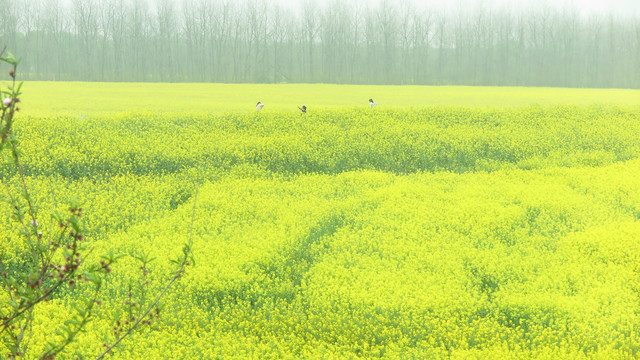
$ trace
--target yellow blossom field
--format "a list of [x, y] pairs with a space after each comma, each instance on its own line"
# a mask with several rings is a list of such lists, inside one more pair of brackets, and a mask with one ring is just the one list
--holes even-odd
[[[110, 251], [123, 254], [147, 253], [155, 258], [150, 267], [150, 293], [161, 291], [173, 259], [192, 233], [195, 262], [161, 301], [161, 318], [128, 338], [114, 351], [113, 359], [592, 359], [624, 359], [640, 357], [640, 115], [638, 90], [302, 85], [121, 84], [27, 82], [16, 126], [25, 173], [41, 219], [73, 197], [83, 202], [88, 242], [94, 247], [89, 262]], [[113, 314], [124, 306], [128, 285], [136, 281], [140, 269], [127, 257], [114, 266], [95, 318], [60, 358], [95, 357], [112, 338]], [[55, 333], [59, 320], [87, 287], [68, 288], [36, 311], [30, 348], [38, 355]], [[4, 262], [18, 266], [26, 249], [5, 208], [0, 255]], [[0, 171], [3, 183], [17, 180], [5, 161]], [[304, 116], [295, 107], [304, 103], [310, 108]], [[267, 104], [261, 112], [254, 111], [257, 100]], [[369, 109], [367, 98], [374, 98], [380, 105]]]
[[265, 103], [264, 112], [298, 112], [296, 105], [306, 104], [310, 111], [329, 108], [338, 109], [368, 106], [368, 99], [372, 98], [383, 108], [418, 108], [428, 106], [513, 107], [532, 105], [609, 105], [636, 106], [640, 97], [640, 90], [622, 89], [573, 89], [551, 88], [455, 86], [387, 86], [308, 84], [221, 84], [113, 83], [59, 82], [44, 82], [28, 81], [24, 86], [25, 91], [23, 109], [27, 115], [44, 116], [58, 115], [81, 116], [146, 111], [180, 114], [189, 113], [221, 113], [253, 110], [258, 101]]

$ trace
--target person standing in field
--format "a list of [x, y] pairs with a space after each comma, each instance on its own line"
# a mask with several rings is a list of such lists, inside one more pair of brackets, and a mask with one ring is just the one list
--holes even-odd
[[306, 114], [307, 110], [306, 104], [305, 106], [303, 103], [302, 107], [298, 107], [302, 113], [300, 114], [302, 115]]
[[377, 104], [378, 106], [377, 101], [376, 103], [373, 99], [369, 99], [369, 103], [371, 108], [375, 107]]
[[258, 111], [262, 110], [262, 109], [264, 106], [265, 105], [260, 102], [258, 102], [256, 106], [256, 110]]

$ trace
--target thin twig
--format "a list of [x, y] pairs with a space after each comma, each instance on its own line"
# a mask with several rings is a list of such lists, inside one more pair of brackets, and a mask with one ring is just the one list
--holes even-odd
[[104, 352], [99, 355], [95, 360], [100, 360], [106, 355], [110, 353], [123, 339], [130, 335], [149, 314], [175, 281], [181, 277], [185, 270], [185, 268], [189, 261], [189, 256], [191, 252], [191, 248], [195, 216], [196, 205], [197, 203], [198, 189], [196, 186], [196, 192], [194, 196], [194, 202], [190, 227], [190, 231], [188, 243], [188, 249], [184, 252], [184, 257], [178, 269], [173, 277], [160, 293], [156, 297], [152, 303], [147, 308], [143, 315], [138, 318], [133, 326], [130, 327], [126, 333], [121, 336], [112, 344], [106, 348]]
[[11, 316], [2, 321], [2, 327], [0, 330], [0, 335], [8, 328], [12, 321], [20, 316], [33, 307], [47, 298], [60, 286], [64, 283], [69, 276], [65, 276], [64, 278], [60, 280], [51, 288], [49, 292], [45, 293], [36, 299], [32, 302], [27, 303], [25, 307], [23, 307], [18, 311]]
[[[14, 151], [14, 158], [16, 166], [18, 169], [19, 176], [21, 180], [22, 185], [25, 199], [27, 203], [32, 221], [32, 225], [34, 228], [34, 233], [37, 234], [38, 224], [36, 219], [35, 212], [27, 186], [23, 170], [17, 154], [17, 149], [15, 146], [15, 142], [11, 142], [12, 147]], [[37, 244], [40, 245], [40, 239], [37, 239]]]
[[[15, 359], [20, 352], [20, 345], [24, 337], [24, 334], [27, 328], [31, 322], [28, 318], [24, 325], [21, 329], [20, 333], [16, 340], [14, 350], [13, 356]], [[32, 308], [30, 312], [29, 310], [29, 317], [31, 317], [33, 313], [33, 309]]]
[[158, 294], [158, 295], [153, 302], [147, 309], [143, 315], [139, 317], [134, 325], [128, 329], [128, 331], [120, 337], [101, 354], [95, 359], [97, 360], [101, 359], [106, 355], [115, 347], [125, 338], [131, 334], [133, 330], [137, 328], [141, 322], [142, 322], [155, 306], [170, 287], [181, 275], [183, 271], [179, 271], [170, 281], [165, 287], [162, 292]]
[[[12, 204], [16, 207], [17, 203], [10, 190], [8, 185], [5, 183], [4, 183], [7, 194]], [[21, 216], [18, 218], [25, 231], [25, 236], [27, 236], [29, 238], [30, 235], [27, 227], [25, 223], [24, 224], [24, 220]]]
[[91, 317], [93, 308], [97, 301], [101, 286], [98, 284], [95, 289], [93, 298], [85, 314], [82, 318], [82, 321], [72, 333], [68, 335], [63, 344], [56, 348], [51, 349], [42, 355], [40, 359], [46, 359], [55, 358], [55, 356], [64, 350], [84, 328], [88, 322], [90, 317]]
[[[74, 278], [77, 272], [78, 267], [73, 267], [69, 272], [64, 275], [64, 277], [57, 281], [54, 286], [46, 290], [50, 290], [32, 301], [28, 303], [18, 311], [6, 319], [2, 322], [0, 330], [1, 335], [9, 326], [13, 320], [14, 320], [39, 303], [46, 299], [54, 293], [58, 288], [69, 280]], [[99, 270], [105, 269], [112, 264], [106, 263], [105, 265], [101, 266]], [[25, 303], [22, 303], [21, 306]]]

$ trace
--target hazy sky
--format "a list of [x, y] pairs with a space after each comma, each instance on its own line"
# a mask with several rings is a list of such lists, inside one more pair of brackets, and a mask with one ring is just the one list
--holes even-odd
[[[386, 0], [396, 3], [407, 1], [417, 4], [421, 4], [442, 7], [453, 7], [472, 8], [480, 4], [493, 7], [498, 6], [509, 6], [515, 9], [520, 9], [524, 7], [535, 6], [545, 2], [551, 6], [562, 7], [567, 5], [571, 5], [579, 10], [584, 15], [588, 15], [596, 13], [607, 13], [612, 11], [617, 14], [624, 15], [640, 15], [640, 0]], [[274, 3], [280, 3], [300, 6], [304, 2], [310, 1], [320, 5], [330, 3], [336, 0], [264, 0], [267, 4]], [[337, 0], [348, 2], [360, 2], [368, 4], [383, 1], [381, 0]], [[175, 0], [175, 3], [181, 4], [186, 0]], [[158, 0], [146, 0], [151, 4]], [[64, 2], [69, 3], [74, 0], [61, 0]]]
[[[592, 13], [614, 11], [620, 13], [624, 13], [630, 11], [636, 13], [640, 10], [640, 0], [565, 0], [563, 1], [560, 0], [556, 1], [549, 1], [550, 4], [556, 4], [563, 3], [572, 5], [579, 9], [584, 13]], [[526, 0], [503, 0], [502, 3], [518, 4], [524, 2], [529, 3], [532, 1]]]
[[[640, 14], [640, 0], [393, 0], [396, 1], [410, 1], [417, 4], [435, 4], [439, 6], [474, 6], [480, 3], [500, 6], [504, 5], [511, 6], [516, 8], [533, 4], [538, 4], [544, 1], [553, 6], [557, 6], [572, 5], [581, 10], [582, 13], [587, 15], [593, 13], [613, 11], [620, 14]], [[283, 3], [298, 4], [309, 0], [281, 0]], [[320, 0], [316, 0], [319, 4], [334, 1], [332, 0], [326, 1]], [[344, 0], [348, 2], [354, 0]]]
[[612, 9], [621, 12], [627, 11], [631, 11], [637, 13], [640, 9], [640, 0], [573, 0], [572, 3], [584, 10], [594, 12], [607, 11], [605, 10]]

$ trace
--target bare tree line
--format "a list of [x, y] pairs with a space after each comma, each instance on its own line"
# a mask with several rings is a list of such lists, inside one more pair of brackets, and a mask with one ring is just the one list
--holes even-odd
[[144, 0], [71, 0], [70, 4], [57, 0], [0, 0], [4, 13], [0, 21], [0, 40], [14, 52], [23, 55], [22, 71], [25, 79], [48, 80], [275, 83], [284, 82], [383, 84], [559, 86], [637, 88], [640, 84], [640, 19], [609, 14], [582, 16], [576, 8], [544, 6], [521, 8], [475, 6], [471, 9], [460, 6], [452, 9], [413, 5], [407, 1], [382, 0], [375, 5], [337, 0], [320, 5], [309, 0], [298, 7], [288, 7], [264, 0], [185, 0], [180, 7], [174, 0], [158, 0], [151, 4]]

